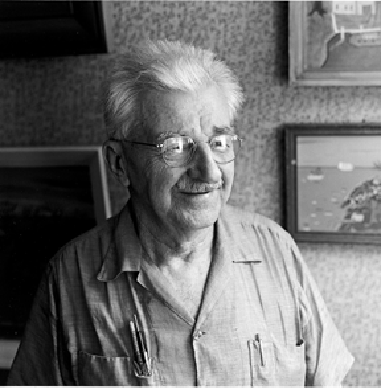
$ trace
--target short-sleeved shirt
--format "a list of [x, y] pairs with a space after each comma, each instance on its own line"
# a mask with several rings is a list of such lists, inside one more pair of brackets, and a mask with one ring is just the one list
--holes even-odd
[[[196, 318], [189, 314], [176, 291], [165, 281], [157, 268], [147, 265], [128, 203], [122, 211], [104, 224], [79, 237], [62, 248], [50, 262], [39, 288], [24, 335], [11, 370], [8, 383], [12, 385], [119, 385], [192, 386], [196, 385], [229, 386], [288, 386], [299, 385], [332, 386], [340, 384], [353, 363], [353, 357], [347, 349], [292, 238], [277, 223], [257, 214], [252, 214], [226, 205], [215, 225], [213, 257], [199, 311]], [[134, 317], [139, 321], [148, 352], [152, 376], [142, 378], [136, 377], [134, 367], [134, 353], [130, 324]]]

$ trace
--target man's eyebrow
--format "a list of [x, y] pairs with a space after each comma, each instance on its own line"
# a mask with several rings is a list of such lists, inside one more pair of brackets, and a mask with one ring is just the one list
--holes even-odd
[[157, 140], [158, 139], [166, 137], [182, 135], [184, 135], [180, 132], [182, 131], [168, 131], [161, 133], [156, 136]]
[[[168, 131], [161, 133], [157, 136], [157, 139], [170, 136], [172, 135], [175, 136], [189, 136], [189, 130], [183, 129], [183, 128], [176, 131]], [[234, 134], [234, 127], [232, 126], [225, 126], [221, 127], [217, 126], [213, 126], [213, 134]]]

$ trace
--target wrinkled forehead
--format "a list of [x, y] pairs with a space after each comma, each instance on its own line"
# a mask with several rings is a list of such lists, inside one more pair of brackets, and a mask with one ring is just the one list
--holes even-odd
[[229, 127], [230, 123], [229, 107], [226, 98], [219, 87], [210, 87], [209, 88], [196, 92], [170, 91], [172, 92], [150, 92], [146, 97], [143, 104], [143, 111], [145, 126], [150, 133], [145, 135], [150, 137], [154, 137], [167, 132], [180, 133], [190, 135], [199, 135], [204, 134], [208, 136], [212, 135], [214, 127]]

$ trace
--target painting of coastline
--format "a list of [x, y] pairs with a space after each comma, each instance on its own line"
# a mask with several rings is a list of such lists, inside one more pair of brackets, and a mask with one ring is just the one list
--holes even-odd
[[27, 318], [33, 297], [35, 293], [44, 268], [51, 257], [68, 241], [89, 229], [96, 224], [89, 166], [60, 166], [50, 167], [22, 167], [0, 168], [0, 321], [0, 336], [7, 337], [17, 337], [21, 334]]
[[298, 200], [297, 219], [297, 229], [302, 232], [332, 232], [376, 234], [381, 232], [381, 138], [374, 136], [298, 136], [297, 141], [297, 196]]

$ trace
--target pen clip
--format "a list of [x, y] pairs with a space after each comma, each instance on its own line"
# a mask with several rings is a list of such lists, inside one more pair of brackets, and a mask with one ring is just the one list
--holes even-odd
[[296, 347], [298, 347], [302, 346], [304, 342], [302, 334], [302, 331], [301, 326], [302, 328], [301, 320], [299, 314], [297, 315], [296, 324]]
[[258, 333], [255, 334], [254, 343], [255, 347], [258, 349], [260, 358], [261, 366], [266, 366], [264, 357], [263, 352], [262, 342]]
[[140, 364], [135, 361], [134, 362], [134, 373], [136, 377], [141, 378], [148, 378], [152, 376], [151, 363], [151, 358], [148, 358], [147, 362]]
[[134, 320], [130, 322], [131, 335], [134, 352], [134, 372], [136, 377], [143, 378], [147, 378], [152, 375], [151, 366], [151, 359], [148, 355], [147, 345], [144, 338], [143, 334], [140, 330], [140, 327], [137, 319], [134, 314]]

